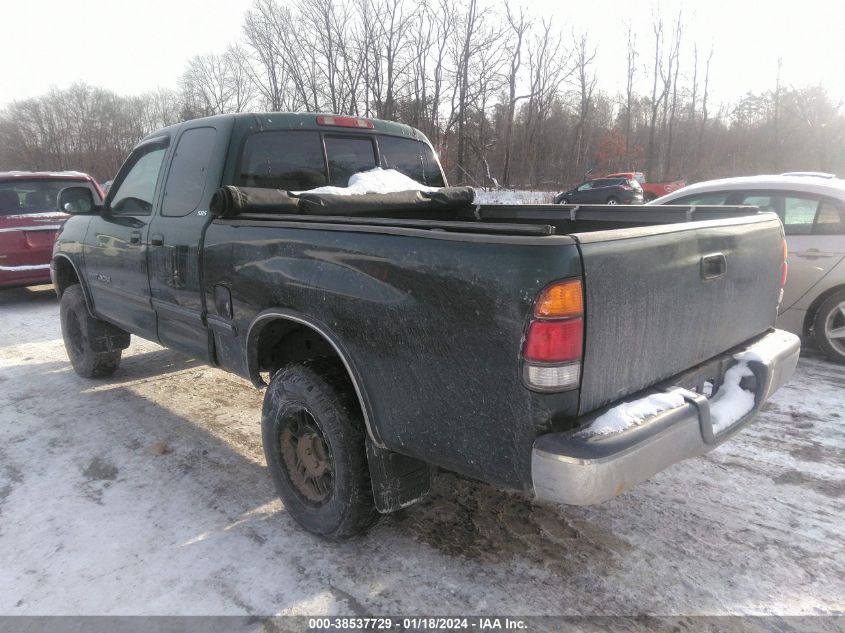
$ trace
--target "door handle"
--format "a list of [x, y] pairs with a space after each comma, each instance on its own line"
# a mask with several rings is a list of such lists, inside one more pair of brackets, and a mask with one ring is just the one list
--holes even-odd
[[720, 278], [726, 274], [727, 266], [726, 259], [723, 253], [713, 253], [701, 257], [701, 267], [700, 271], [701, 277], [705, 280], [710, 280]]
[[824, 258], [829, 258], [833, 256], [831, 255], [822, 253], [819, 249], [815, 248], [810, 248], [805, 251], [801, 252], [795, 252], [794, 255], [801, 258], [811, 260], [819, 259]]
[[155, 234], [151, 236], [150, 243], [151, 246], [159, 247], [163, 245], [163, 236], [159, 234]]
[[131, 231], [130, 236], [129, 243], [133, 245], [137, 245], [140, 244], [141, 240], [141, 235], [140, 231]]

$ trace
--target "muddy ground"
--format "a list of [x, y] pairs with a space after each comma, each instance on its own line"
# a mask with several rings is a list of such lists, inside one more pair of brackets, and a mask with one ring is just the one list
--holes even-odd
[[611, 502], [592, 508], [538, 506], [521, 497], [442, 473], [426, 501], [387, 518], [366, 537], [338, 545], [325, 543], [299, 530], [276, 498], [265, 469], [260, 440], [259, 418], [262, 395], [244, 381], [137, 338], [113, 378], [103, 381], [82, 380], [71, 371], [61, 340], [55, 296], [50, 288], [0, 291], [0, 614], [348, 614], [477, 613], [603, 615], [636, 614], [816, 614], [845, 612], [845, 368], [805, 351], [794, 380], [777, 394], [755, 424], [736, 439], [704, 457], [681, 463]]

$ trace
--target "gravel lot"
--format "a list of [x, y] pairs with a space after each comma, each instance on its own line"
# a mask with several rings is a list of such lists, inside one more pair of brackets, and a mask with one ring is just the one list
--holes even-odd
[[242, 380], [136, 338], [116, 376], [106, 381], [85, 381], [71, 371], [61, 340], [55, 296], [50, 288], [0, 290], [0, 614], [359, 614], [470, 613], [603, 615], [652, 614], [842, 614], [845, 608], [845, 370], [810, 351], [804, 353], [793, 382], [781, 390], [750, 429], [709, 455], [679, 464], [619, 498], [594, 508], [533, 506], [527, 499], [446, 474], [437, 477], [433, 493], [423, 502], [384, 520], [368, 537], [341, 544], [327, 544], [297, 529], [275, 496], [263, 462], [259, 423], [262, 394]]

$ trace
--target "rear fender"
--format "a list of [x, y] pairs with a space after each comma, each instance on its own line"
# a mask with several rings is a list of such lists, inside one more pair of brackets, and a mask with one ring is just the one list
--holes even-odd
[[287, 309], [275, 309], [271, 308], [263, 311], [256, 316], [249, 328], [246, 339], [246, 358], [249, 377], [255, 386], [262, 387], [267, 385], [260, 374], [259, 357], [259, 341], [262, 330], [273, 322], [286, 321], [294, 325], [304, 326], [330, 346], [344, 366], [355, 391], [362, 413], [369, 439], [377, 446], [381, 448], [385, 447], [374, 422], [373, 414], [360, 373], [356, 369], [350, 356], [342, 343], [326, 325]]

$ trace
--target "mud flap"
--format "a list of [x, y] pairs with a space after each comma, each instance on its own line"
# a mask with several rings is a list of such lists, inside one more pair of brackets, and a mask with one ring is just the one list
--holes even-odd
[[366, 449], [375, 504], [379, 513], [389, 513], [411, 505], [421, 499], [429, 492], [431, 483], [431, 467], [425, 462], [378, 447], [368, 438], [366, 444]]
[[128, 348], [130, 344], [130, 334], [119, 328], [107, 322], [88, 319], [88, 338], [91, 349], [96, 353], [114, 352]]

